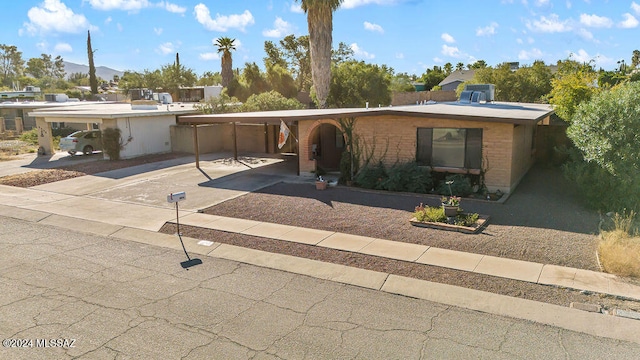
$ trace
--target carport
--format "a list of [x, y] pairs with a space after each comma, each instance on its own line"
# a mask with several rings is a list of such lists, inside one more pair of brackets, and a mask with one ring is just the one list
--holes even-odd
[[[306, 149], [310, 146], [306, 138], [308, 134], [300, 134], [298, 125], [299, 121], [308, 120], [314, 121], [318, 120], [321, 122], [328, 120], [333, 120], [332, 125], [336, 125], [336, 120], [341, 118], [358, 116], [369, 114], [370, 110], [359, 108], [353, 109], [315, 109], [287, 110], [256, 112], [217, 114], [195, 115], [179, 116], [178, 123], [192, 126], [193, 130], [193, 139], [196, 167], [199, 167], [199, 162], [198, 125], [225, 124], [233, 124], [233, 129], [232, 134], [234, 159], [238, 160], [238, 136], [237, 125], [242, 124], [265, 125], [265, 137], [268, 136], [266, 129], [267, 126], [274, 126], [279, 127], [282, 121], [290, 128], [295, 128], [295, 134], [292, 129], [292, 134], [297, 140], [295, 146], [295, 152], [299, 157], [313, 155], [310, 149]], [[297, 174], [300, 175], [300, 160], [297, 161]], [[302, 141], [302, 147], [299, 146]]]

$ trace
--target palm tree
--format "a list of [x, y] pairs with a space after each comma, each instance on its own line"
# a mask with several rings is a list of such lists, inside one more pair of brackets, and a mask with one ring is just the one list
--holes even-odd
[[232, 50], [236, 50], [234, 42], [235, 40], [228, 37], [217, 38], [214, 44], [217, 48], [218, 53], [222, 52], [221, 65], [222, 86], [227, 87], [233, 78], [232, 56], [231, 53]]
[[302, 10], [307, 14], [310, 48], [313, 86], [314, 86], [319, 108], [327, 108], [326, 100], [328, 96], [331, 77], [332, 34], [332, 16], [334, 11], [339, 7], [343, 0], [300, 0]]

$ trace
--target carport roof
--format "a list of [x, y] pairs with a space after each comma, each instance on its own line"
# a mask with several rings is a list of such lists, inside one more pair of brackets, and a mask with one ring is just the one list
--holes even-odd
[[130, 103], [91, 103], [91, 104], [45, 109], [37, 109], [29, 113], [30, 116], [51, 119], [70, 119], [74, 118], [91, 119], [97, 119], [120, 118], [126, 117], [130, 118], [163, 115], [175, 115], [195, 113], [198, 111], [194, 109], [193, 104], [188, 104], [176, 103], [168, 105], [158, 105], [156, 109], [138, 110], [132, 109]]
[[536, 123], [553, 113], [553, 108], [546, 104], [514, 103], [498, 102], [483, 104], [464, 104], [456, 102], [449, 102], [421, 105], [414, 105], [377, 108], [311, 109], [236, 113], [180, 116], [178, 122], [185, 124], [205, 124], [234, 122], [241, 123], [264, 123], [279, 124], [280, 120], [287, 121], [317, 120], [324, 119], [337, 119], [347, 117], [405, 116], [410, 117], [439, 118], [445, 119], [487, 122], [497, 122], [517, 124], [525, 124]]

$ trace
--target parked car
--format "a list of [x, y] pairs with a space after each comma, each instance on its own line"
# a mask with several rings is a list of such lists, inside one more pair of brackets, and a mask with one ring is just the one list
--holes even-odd
[[85, 130], [83, 131], [78, 131], [71, 134], [66, 137], [60, 139], [60, 143], [59, 146], [61, 150], [65, 151], [74, 156], [77, 152], [81, 152], [85, 155], [92, 155], [94, 151], [102, 151], [101, 130]]

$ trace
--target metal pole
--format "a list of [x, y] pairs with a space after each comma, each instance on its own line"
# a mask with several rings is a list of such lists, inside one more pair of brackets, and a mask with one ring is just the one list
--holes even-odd
[[181, 236], [179, 223], [178, 208], [178, 202], [176, 202], [176, 218], [177, 230], [180, 241], [184, 252], [187, 257], [188, 261], [190, 261], [192, 260], [187, 252]]

